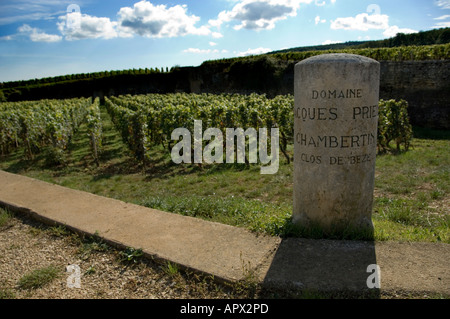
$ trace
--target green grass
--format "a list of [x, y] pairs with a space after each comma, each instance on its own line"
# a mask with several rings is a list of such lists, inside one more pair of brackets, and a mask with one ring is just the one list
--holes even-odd
[[74, 242], [78, 245], [79, 248], [77, 253], [82, 260], [87, 260], [96, 252], [107, 252], [110, 248], [98, 235], [97, 231], [93, 236], [74, 236], [73, 238]]
[[176, 265], [178, 264], [173, 264], [169, 261], [168, 261], [166, 266], [165, 266], [162, 268], [164, 272], [165, 273], [171, 277], [174, 277], [180, 274], [179, 269], [180, 268]]
[[415, 241], [450, 242], [449, 232], [450, 226], [450, 215], [444, 214], [436, 213], [434, 209], [428, 208], [426, 202], [416, 199], [398, 199], [378, 198], [375, 203], [375, 213], [373, 218], [375, 227], [375, 238], [379, 240], [402, 240]]
[[421, 138], [413, 138], [412, 150], [396, 155], [388, 155], [378, 156], [376, 166], [376, 177], [375, 186], [377, 191], [380, 195], [375, 199], [373, 216], [375, 227], [375, 238], [379, 240], [406, 240], [413, 241], [450, 242], [450, 209], [449, 205], [450, 177], [450, 155], [449, 151], [450, 141], [450, 134], [445, 131], [436, 131], [425, 129], [415, 128], [414, 134]]
[[0, 285], [0, 300], [5, 299], [15, 299], [16, 297], [16, 296], [12, 290], [8, 288], [2, 288]]
[[139, 202], [140, 205], [171, 212], [218, 222], [235, 226], [239, 226], [246, 227], [254, 231], [270, 233], [277, 236], [284, 225], [291, 214], [291, 205], [282, 205], [263, 202], [259, 200], [233, 196], [224, 197], [213, 195], [201, 196], [197, 195], [173, 196], [169, 196], [151, 197]]
[[142, 249], [138, 249], [130, 247], [128, 247], [124, 250], [120, 251], [119, 256], [120, 261], [126, 264], [134, 264], [138, 263], [141, 258], [143, 257], [143, 253]]
[[1, 208], [0, 209], [0, 229], [1, 229], [8, 226], [11, 220], [12, 216], [12, 214], [6, 210]]
[[70, 234], [70, 231], [66, 229], [66, 227], [59, 225], [61, 226], [53, 226], [51, 227], [47, 230], [50, 235], [54, 237], [64, 237]]
[[35, 270], [30, 273], [23, 276], [18, 282], [18, 287], [21, 289], [36, 289], [44, 286], [50, 283], [55, 279], [61, 274], [60, 270], [54, 266], [47, 266], [49, 267], [40, 268]]
[[[287, 164], [283, 156], [280, 157], [280, 169], [276, 175], [261, 175], [259, 165], [230, 164], [222, 165], [176, 165], [172, 163], [169, 152], [161, 146], [154, 147], [150, 154], [150, 162], [144, 171], [142, 165], [134, 160], [113, 127], [106, 110], [102, 109], [104, 147], [98, 168], [91, 155], [85, 125], [81, 125], [66, 156], [67, 165], [49, 166], [44, 151], [31, 161], [24, 160], [22, 148], [0, 159], [0, 169], [32, 177], [67, 187], [166, 211], [237, 226], [272, 235], [317, 238], [325, 237], [332, 238], [416, 241], [450, 243], [449, 211], [450, 171], [450, 135], [445, 131], [434, 131], [415, 128], [411, 149], [407, 152], [377, 156], [373, 221], [376, 229], [373, 234], [359, 233], [349, 229], [340, 234], [324, 233], [317, 229], [302, 229], [291, 224], [293, 188], [293, 164]], [[292, 155], [292, 145], [288, 145], [288, 152]]]

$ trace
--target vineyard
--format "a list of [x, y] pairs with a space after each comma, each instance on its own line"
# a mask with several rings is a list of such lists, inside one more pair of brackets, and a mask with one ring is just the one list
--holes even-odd
[[[292, 176], [294, 97], [287, 95], [270, 99], [263, 95], [197, 94], [170, 94], [128, 95], [106, 98], [104, 105], [90, 99], [44, 100], [32, 102], [9, 102], [0, 104], [0, 169], [55, 183], [64, 186], [161, 210], [215, 221], [273, 235], [310, 235], [297, 232], [289, 222], [292, 211]], [[383, 195], [375, 201], [375, 219], [380, 230], [375, 236], [380, 239], [402, 238], [448, 242], [448, 210], [445, 197], [448, 192], [448, 140], [442, 140], [443, 132], [435, 132], [437, 140], [413, 138], [407, 112], [408, 102], [380, 99], [379, 107], [378, 152], [387, 154], [377, 157], [377, 172], [376, 187]], [[171, 148], [178, 142], [171, 139], [172, 131], [183, 126], [193, 133], [194, 120], [202, 120], [203, 130], [214, 128], [279, 128], [280, 166], [276, 175], [260, 175], [262, 161], [253, 165], [249, 151], [246, 164], [216, 165], [203, 164], [175, 165], [171, 159]]]
[[[297, 62], [317, 55], [335, 53], [341, 53], [354, 54], [368, 57], [380, 61], [415, 61], [438, 60], [442, 60], [449, 59], [450, 55], [450, 44], [415, 46], [403, 46], [388, 48], [359, 48], [319, 50], [312, 50], [297, 52], [281, 52], [269, 54], [267, 55], [276, 60], [285, 61], [293, 61]], [[205, 61], [202, 65], [227, 64], [254, 59], [264, 58], [265, 56], [253, 56], [248, 57], [242, 57]]]
[[[169, 94], [128, 95], [124, 96], [105, 98], [105, 107], [122, 139], [137, 160], [144, 164], [151, 163], [150, 149], [162, 146], [170, 153], [174, 142], [170, 134], [177, 128], [186, 128], [193, 133], [194, 120], [201, 120], [205, 128], [218, 128], [225, 134], [227, 128], [240, 128], [245, 129], [278, 128], [280, 135], [280, 149], [289, 164], [292, 158], [287, 149], [293, 142], [293, 118], [294, 98], [290, 95], [281, 95], [271, 99], [263, 95], [253, 94], [249, 95], [227, 94], [216, 95], [210, 94], [194, 94], [179, 93]], [[0, 153], [4, 155], [19, 147], [23, 147], [25, 158], [31, 159], [46, 147], [50, 163], [64, 164], [68, 147], [82, 122], [86, 123], [93, 161], [99, 166], [102, 149], [102, 122], [100, 116], [100, 103], [97, 98], [92, 104], [92, 99], [80, 98], [79, 99], [30, 101], [22, 102], [9, 102], [0, 104]], [[407, 112], [407, 103], [403, 101], [381, 101], [380, 106], [378, 145], [380, 151], [389, 151], [391, 141], [396, 141], [398, 151], [402, 144], [407, 150], [412, 134]]]
[[98, 149], [101, 142], [101, 124], [99, 118], [99, 99], [92, 103], [91, 99], [82, 98], [84, 99], [49, 100], [18, 102], [6, 102], [0, 104], [0, 147], [2, 155], [8, 154], [12, 150], [21, 146], [24, 148], [26, 159], [33, 159], [35, 154], [40, 153], [45, 147], [49, 152], [48, 159], [58, 164], [64, 162], [65, 154], [69, 146], [74, 135], [83, 121], [87, 121], [88, 126], [91, 130], [93, 150]]
[[277, 53], [272, 56], [282, 60], [302, 60], [319, 54], [334, 53], [342, 53], [355, 54], [368, 57], [380, 61], [414, 61], [435, 60], [448, 59], [450, 55], [450, 44], [445, 44], [441, 45], [415, 46], [405, 46], [390, 48], [371, 48], [349, 49], [318, 51], [297, 52]]
[[201, 120], [204, 126], [210, 128], [218, 128], [224, 133], [227, 128], [256, 129], [278, 127], [281, 135], [281, 147], [284, 154], [288, 141], [292, 137], [293, 123], [293, 96], [279, 96], [271, 100], [262, 95], [252, 94], [247, 96], [234, 94], [213, 95], [209, 94], [149, 94], [151, 95], [127, 96], [106, 98], [105, 105], [117, 128], [121, 132], [123, 140], [139, 160], [152, 160], [145, 158], [148, 149], [155, 145], [163, 145], [170, 152], [172, 144], [171, 133], [177, 128], [187, 128], [191, 133], [193, 130], [194, 120]]

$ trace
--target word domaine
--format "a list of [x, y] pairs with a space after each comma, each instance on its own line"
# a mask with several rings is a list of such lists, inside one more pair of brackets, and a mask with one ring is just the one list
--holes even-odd
[[[241, 128], [226, 128], [225, 151], [226, 163], [235, 163], [236, 158], [238, 164], [244, 164], [246, 161], [246, 140], [248, 137], [248, 162], [254, 164], [258, 162], [258, 153], [261, 164], [271, 164], [267, 166], [261, 166], [261, 174], [273, 174], [277, 173], [279, 166], [279, 128], [271, 128], [271, 138], [270, 142], [271, 148], [270, 157], [268, 154], [268, 136], [266, 128], [260, 128], [258, 133], [255, 128], [249, 128], [245, 131]], [[202, 120], [194, 120], [194, 139], [192, 140], [191, 132], [185, 128], [178, 128], [173, 131], [171, 135], [171, 140], [181, 140], [171, 149], [171, 157], [173, 162], [177, 164], [184, 163], [192, 163], [192, 156], [193, 154], [193, 162], [197, 164], [205, 163], [210, 164], [217, 163], [221, 164], [225, 161], [223, 157], [224, 151], [224, 139], [222, 131], [217, 128], [209, 128], [202, 134]], [[203, 149], [203, 141], [209, 141]], [[192, 154], [192, 141], [194, 148]]]
[[323, 90], [319, 91], [315, 90], [312, 90], [312, 99], [343, 99], [362, 98], [362, 89], [347, 89], [345, 90]]

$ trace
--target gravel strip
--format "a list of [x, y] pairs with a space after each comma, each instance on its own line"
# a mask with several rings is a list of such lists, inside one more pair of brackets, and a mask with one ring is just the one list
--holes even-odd
[[[230, 287], [219, 285], [208, 278], [202, 278], [198, 276], [177, 271], [170, 272], [167, 267], [146, 259], [128, 263], [121, 262], [120, 251], [105, 245], [92, 244], [71, 233], [60, 228], [48, 227], [27, 219], [12, 217], [7, 223], [0, 228], [0, 298], [33, 299], [172, 299], [207, 298], [216, 299], [239, 298]], [[59, 276], [51, 282], [37, 289], [22, 289], [18, 284], [21, 278], [35, 270], [49, 266], [53, 266], [60, 270]], [[69, 265], [77, 265], [80, 271], [79, 283], [81, 288], [70, 288], [76, 281], [67, 280], [75, 277], [75, 273], [66, 271]]]

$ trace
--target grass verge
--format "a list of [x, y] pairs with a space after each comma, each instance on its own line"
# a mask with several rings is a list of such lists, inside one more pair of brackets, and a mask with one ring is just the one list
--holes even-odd
[[8, 210], [2, 209], [0, 206], [0, 229], [7, 227], [8, 227], [10, 221], [12, 217], [12, 214], [7, 211]]

